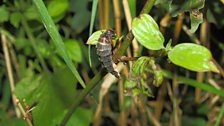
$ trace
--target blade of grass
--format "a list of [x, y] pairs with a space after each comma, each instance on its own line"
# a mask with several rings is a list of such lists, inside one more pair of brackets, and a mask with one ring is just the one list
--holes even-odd
[[67, 53], [62, 39], [52, 19], [48, 13], [47, 9], [42, 0], [33, 0], [34, 4], [36, 5], [37, 9], [40, 14], [42, 21], [47, 31], [51, 37], [58, 50], [61, 51], [62, 55], [63, 58], [67, 65], [75, 76], [76, 78], [82, 86], [84, 88], [86, 87], [84, 82], [78, 72]]
[[224, 104], [223, 102], [221, 109], [221, 111], [220, 111], [215, 124], [214, 126], [219, 126], [223, 116], [224, 112]]
[[[179, 81], [183, 83], [184, 84], [188, 84], [186, 85], [192, 86], [198, 88], [199, 88], [208, 92], [213, 93], [220, 96], [224, 97], [224, 90], [220, 90], [213, 87], [206, 83], [202, 83], [195, 80], [191, 79], [181, 76], [177, 76], [177, 81]], [[172, 79], [173, 78], [173, 74], [169, 71], [165, 70], [162, 70], [163, 74], [166, 78]]]
[[[92, 34], [94, 23], [96, 13], [97, 9], [97, 4], [98, 6], [97, 2], [98, 4], [98, 0], [93, 0], [92, 9], [91, 18], [89, 32], [89, 36]], [[92, 67], [91, 56], [91, 45], [89, 45], [88, 48], [89, 62], [90, 67]]]

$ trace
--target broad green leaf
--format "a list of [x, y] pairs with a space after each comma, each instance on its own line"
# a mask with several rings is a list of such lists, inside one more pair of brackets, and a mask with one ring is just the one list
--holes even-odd
[[11, 14], [10, 17], [10, 23], [16, 28], [18, 28], [19, 24], [21, 20], [22, 15], [20, 14], [22, 13], [16, 12], [15, 12]]
[[0, 15], [1, 19], [0, 17], [0, 23], [7, 21], [8, 21], [9, 17], [9, 13], [7, 8], [3, 5], [1, 6], [0, 7]]
[[218, 70], [211, 60], [212, 60], [212, 56], [210, 51], [206, 48], [200, 45], [189, 43], [184, 43], [176, 45], [173, 49], [168, 52], [168, 56], [172, 63], [176, 64], [177, 65], [188, 69], [194, 71], [199, 71], [197, 72], [204, 71], [210, 71], [219, 72]]
[[189, 30], [192, 34], [193, 33], [197, 30], [199, 26], [203, 21], [203, 14], [197, 10], [194, 10], [190, 12], [191, 25], [191, 29]]
[[40, 75], [36, 75], [32, 74], [22, 79], [16, 86], [15, 92], [21, 102], [24, 98], [30, 106], [31, 104], [37, 103], [36, 107], [32, 110], [32, 114], [33, 120], [35, 126], [44, 126], [42, 125], [54, 126], [58, 124], [62, 119], [64, 115], [64, 114], [75, 98], [75, 89], [74, 85], [76, 82], [75, 78], [72, 75], [68, 68], [64, 69], [56, 69], [53, 75], [48, 74], [44, 73]]
[[73, 61], [78, 62], [82, 62], [82, 52], [77, 40], [69, 39], [64, 41], [66, 49], [68, 53], [68, 54]]
[[99, 30], [95, 32], [88, 38], [90, 39], [88, 39], [86, 44], [91, 45], [96, 45], [98, 42], [99, 37], [100, 39], [100, 35], [106, 30]]
[[44, 4], [42, 0], [33, 0], [34, 4], [36, 5], [37, 9], [40, 14], [40, 16], [45, 27], [52, 39], [54, 43], [57, 48], [62, 54], [61, 56], [62, 56], [67, 65], [73, 73], [84, 89], [86, 87], [84, 82], [80, 75], [79, 74], [77, 70], [73, 64], [72, 61], [68, 55], [67, 50], [66, 52], [65, 46], [61, 37], [54, 23], [47, 10], [47, 9]]
[[164, 38], [162, 34], [159, 30], [159, 28], [157, 24], [151, 16], [147, 14], [144, 14], [140, 15], [140, 18], [135, 18], [132, 23], [132, 31], [135, 37], [138, 41], [141, 44], [148, 49], [154, 50], [158, 50], [164, 48], [163, 44], [164, 42]]

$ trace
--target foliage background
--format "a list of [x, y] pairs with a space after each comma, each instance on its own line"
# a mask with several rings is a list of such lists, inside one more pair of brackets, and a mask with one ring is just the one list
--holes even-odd
[[[122, 73], [125, 81], [116, 81], [108, 77], [104, 78], [106, 71], [102, 70], [100, 63], [97, 58], [95, 48], [91, 48], [92, 64], [91, 69], [88, 60], [88, 46], [85, 44], [89, 36], [89, 31], [91, 16], [91, 11], [93, 2], [88, 0], [45, 0], [44, 2], [62, 38], [66, 50], [69, 57], [86, 84], [89, 85], [94, 83], [98, 84], [77, 108], [66, 125], [70, 126], [75, 125], [81, 126], [94, 125], [133, 125], [137, 126], [158, 125], [192, 126], [215, 125], [224, 125], [222, 117], [224, 107], [221, 107], [223, 102], [222, 94], [217, 95], [210, 93], [212, 89], [208, 88], [203, 90], [199, 89], [198, 84], [211, 85], [219, 90], [223, 88], [223, 71], [219, 74], [210, 72], [202, 73], [193, 72], [174, 65], [169, 62], [167, 57], [160, 57], [156, 58], [156, 62], [160, 67], [173, 73], [171, 79], [165, 78], [160, 87], [153, 87], [151, 83], [146, 83], [150, 86], [152, 98], [142, 94], [135, 96], [124, 96], [123, 89], [123, 85], [128, 78], [130, 62], [124, 69]], [[33, 125], [38, 126], [53, 126], [59, 124], [72, 104], [76, 101], [83, 89], [79, 82], [69, 68], [68, 63], [65, 59], [66, 55], [50, 37], [43, 24], [34, 2], [29, 0], [2, 0], [0, 8], [0, 22], [1, 38], [0, 59], [0, 125], [5, 126], [14, 125], [19, 126], [27, 125], [20, 112], [16, 111], [18, 108], [13, 97], [16, 96], [19, 100], [21, 106], [25, 110], [24, 98], [29, 106], [34, 105], [35, 108], [30, 112]], [[214, 59], [222, 71], [224, 64], [224, 57], [223, 30], [224, 20], [223, 16], [224, 10], [222, 0], [213, 1], [197, 0], [182, 1], [174, 0], [157, 0], [150, 13], [150, 14], [160, 26], [160, 30], [164, 36], [167, 43], [171, 37], [173, 40], [173, 46], [179, 43], [188, 42], [200, 44], [208, 48], [212, 53]], [[116, 29], [118, 35], [126, 35], [128, 32], [128, 21], [125, 16], [125, 0], [121, 1], [111, 0], [99, 0], [98, 8], [93, 31], [110, 28]], [[132, 18], [138, 16], [147, 0], [129, 0], [130, 13]], [[136, 45], [131, 45], [127, 56], [150, 56], [158, 53], [155, 51], [149, 51], [138, 44], [137, 54], [135, 49]], [[192, 17], [194, 10], [199, 10], [199, 19]], [[7, 57], [5, 47], [8, 49], [10, 63], [6, 61]], [[10, 73], [7, 69], [7, 65], [11, 64], [12, 69]], [[193, 87], [186, 85], [190, 82], [193, 83]], [[11, 81], [9, 76], [12, 75]]]

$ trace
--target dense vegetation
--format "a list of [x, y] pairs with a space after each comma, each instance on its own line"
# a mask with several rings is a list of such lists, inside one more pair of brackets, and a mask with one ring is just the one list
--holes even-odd
[[[112, 126], [116, 125], [125, 126], [146, 126], [150, 125], [161, 126], [214, 126], [224, 125], [224, 104], [223, 100], [224, 94], [224, 73], [223, 69], [224, 63], [224, 45], [223, 41], [224, 25], [224, 0], [213, 1], [195, 0], [92, 0], [2, 0], [0, 6], [0, 34], [1, 38], [0, 59], [0, 126], [22, 126], [27, 125], [32, 126], [54, 126], [58, 125], [75, 126], [86, 126], [90, 125]], [[95, 46], [101, 34], [108, 29], [114, 29], [117, 37], [110, 41], [121, 44], [114, 49], [113, 61], [119, 61], [122, 56], [135, 57], [136, 60], [118, 63], [116, 67], [121, 75], [120, 80], [107, 72], [98, 59]]]

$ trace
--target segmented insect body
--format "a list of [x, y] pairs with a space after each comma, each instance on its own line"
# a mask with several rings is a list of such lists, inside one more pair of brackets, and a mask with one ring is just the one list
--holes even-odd
[[112, 57], [112, 53], [113, 49], [112, 44], [112, 38], [116, 36], [115, 32], [112, 30], [108, 30], [104, 32], [103, 32], [100, 37], [96, 46], [97, 52], [98, 57], [99, 55], [99, 60], [101, 61], [103, 65], [107, 70], [109, 72], [115, 76], [115, 77], [119, 78], [120, 76], [120, 75], [116, 69], [116, 65], [113, 60]]

